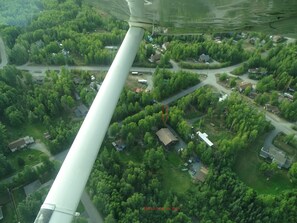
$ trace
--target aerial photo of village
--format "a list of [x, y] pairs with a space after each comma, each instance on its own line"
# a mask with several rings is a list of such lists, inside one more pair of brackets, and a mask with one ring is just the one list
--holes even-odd
[[[113, 223], [192, 222], [265, 223], [297, 223], [297, 40], [283, 35], [269, 35], [258, 32], [243, 32], [213, 33], [190, 35], [163, 35], [146, 30], [117, 104], [90, 175], [73, 218], [75, 223]], [[10, 0], [0, 5], [0, 223], [33, 223], [88, 112], [94, 99], [102, 86], [109, 69], [129, 27], [126, 22], [118, 20], [94, 6], [94, 1], [84, 0], [32, 0], [28, 1]], [[73, 175], [80, 180], [80, 172], [73, 171]], [[87, 146], [82, 153], [89, 153]]]

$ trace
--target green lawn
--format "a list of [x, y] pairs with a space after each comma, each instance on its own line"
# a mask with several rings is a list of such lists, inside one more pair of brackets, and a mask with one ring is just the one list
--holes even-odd
[[38, 124], [25, 124], [14, 128], [10, 127], [7, 127], [7, 129], [8, 135], [11, 140], [9, 141], [13, 141], [16, 140], [21, 137], [27, 136], [31, 136], [35, 139], [43, 139], [43, 134], [46, 130], [44, 126], [40, 123]]
[[121, 160], [127, 163], [130, 161], [132, 161], [136, 163], [141, 163], [143, 159], [144, 151], [142, 148], [136, 147], [133, 147], [129, 148], [124, 148], [126, 149], [122, 152], [120, 152], [120, 154]]
[[287, 170], [278, 170], [276, 174], [267, 181], [267, 178], [260, 173], [259, 168], [262, 162], [266, 162], [259, 156], [259, 152], [264, 142], [265, 136], [264, 136], [259, 139], [253, 144], [254, 146], [242, 151], [238, 154], [234, 168], [235, 171], [241, 180], [247, 185], [253, 188], [258, 192], [264, 194], [277, 194], [282, 191], [292, 189], [294, 188], [292, 184], [287, 176]]
[[[216, 119], [212, 119], [204, 118], [204, 123], [200, 129], [200, 131], [204, 132], [208, 134], [208, 138], [216, 145], [216, 142], [222, 139], [230, 139], [230, 141], [233, 137], [233, 134], [224, 128], [220, 127], [222, 124]], [[193, 125], [198, 129], [198, 126], [199, 120]], [[210, 124], [211, 123], [213, 124]]]
[[188, 172], [182, 172], [181, 169], [180, 165], [182, 164], [182, 160], [178, 157], [178, 154], [173, 151], [167, 154], [167, 160], [165, 161], [161, 170], [161, 172], [163, 176], [163, 187], [166, 191], [171, 190], [179, 194], [182, 194], [188, 190], [191, 186], [191, 178]]

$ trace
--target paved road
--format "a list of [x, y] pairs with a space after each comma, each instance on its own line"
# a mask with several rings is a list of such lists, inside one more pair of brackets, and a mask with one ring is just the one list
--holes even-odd
[[84, 206], [86, 211], [88, 214], [90, 218], [91, 222], [89, 220], [89, 223], [102, 223], [104, 222], [102, 217], [99, 213], [97, 209], [92, 202], [89, 196], [85, 190], [84, 190], [81, 198], [81, 202], [82, 202]]

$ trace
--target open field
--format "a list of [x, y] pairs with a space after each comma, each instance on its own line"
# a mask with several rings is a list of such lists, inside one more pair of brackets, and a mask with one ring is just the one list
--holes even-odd
[[44, 138], [43, 134], [46, 130], [43, 124], [41, 123], [37, 124], [26, 124], [19, 126], [15, 128], [12, 128], [8, 126], [7, 129], [8, 136], [11, 140], [9, 141], [13, 141], [18, 139], [19, 138], [27, 136], [31, 136], [35, 139], [42, 139]]
[[289, 180], [286, 170], [277, 170], [277, 173], [268, 180], [263, 176], [259, 170], [261, 163], [265, 161], [259, 156], [259, 152], [264, 142], [265, 136], [263, 136], [260, 138], [247, 149], [239, 152], [234, 166], [234, 170], [237, 174], [240, 179], [248, 186], [254, 189], [258, 192], [264, 194], [277, 194], [283, 191], [295, 188]]
[[173, 151], [172, 151], [165, 155], [167, 155], [167, 161], [165, 162], [164, 163], [161, 171], [164, 177], [162, 183], [164, 190], [171, 190], [179, 194], [182, 194], [190, 188], [192, 183], [191, 182], [191, 178], [188, 172], [182, 172], [180, 168], [180, 164], [182, 164], [182, 162], [177, 153]]

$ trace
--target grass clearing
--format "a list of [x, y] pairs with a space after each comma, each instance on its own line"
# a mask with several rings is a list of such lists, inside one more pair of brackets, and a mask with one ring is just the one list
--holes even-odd
[[11, 140], [12, 141], [16, 140], [19, 138], [27, 136], [31, 136], [35, 139], [42, 139], [44, 138], [43, 133], [47, 131], [46, 130], [45, 126], [41, 123], [31, 124], [32, 123], [29, 123], [16, 127], [13, 128], [8, 126], [7, 128], [8, 136]]
[[164, 163], [162, 167], [161, 172], [163, 176], [163, 180], [162, 182], [164, 190], [171, 190], [176, 193], [181, 194], [185, 193], [191, 186], [192, 185], [191, 180], [191, 178], [188, 172], [182, 172], [180, 166], [182, 163], [182, 161], [178, 155], [174, 152], [168, 152], [167, 156], [167, 160]]
[[222, 139], [230, 139], [230, 140], [234, 137], [232, 133], [226, 129], [222, 127], [222, 125], [218, 120], [214, 119], [203, 118], [203, 123], [204, 123], [201, 128], [199, 128], [198, 129], [199, 120], [194, 124], [197, 130], [199, 129], [199, 130], [208, 134], [208, 138], [216, 145], [217, 142]]
[[234, 170], [237, 174], [240, 179], [248, 186], [254, 189], [258, 192], [262, 194], [277, 194], [283, 191], [295, 188], [289, 180], [286, 170], [278, 170], [277, 173], [268, 180], [263, 176], [259, 170], [260, 166], [264, 160], [258, 155], [261, 149], [265, 139], [266, 135], [261, 136], [254, 144], [247, 149], [239, 152], [234, 166]]
[[125, 163], [129, 163], [127, 162], [132, 161], [136, 163], [141, 163], [143, 159], [144, 151], [142, 148], [138, 147], [132, 147], [128, 149], [126, 148], [122, 153], [121, 151], [120, 156], [121, 160]]

